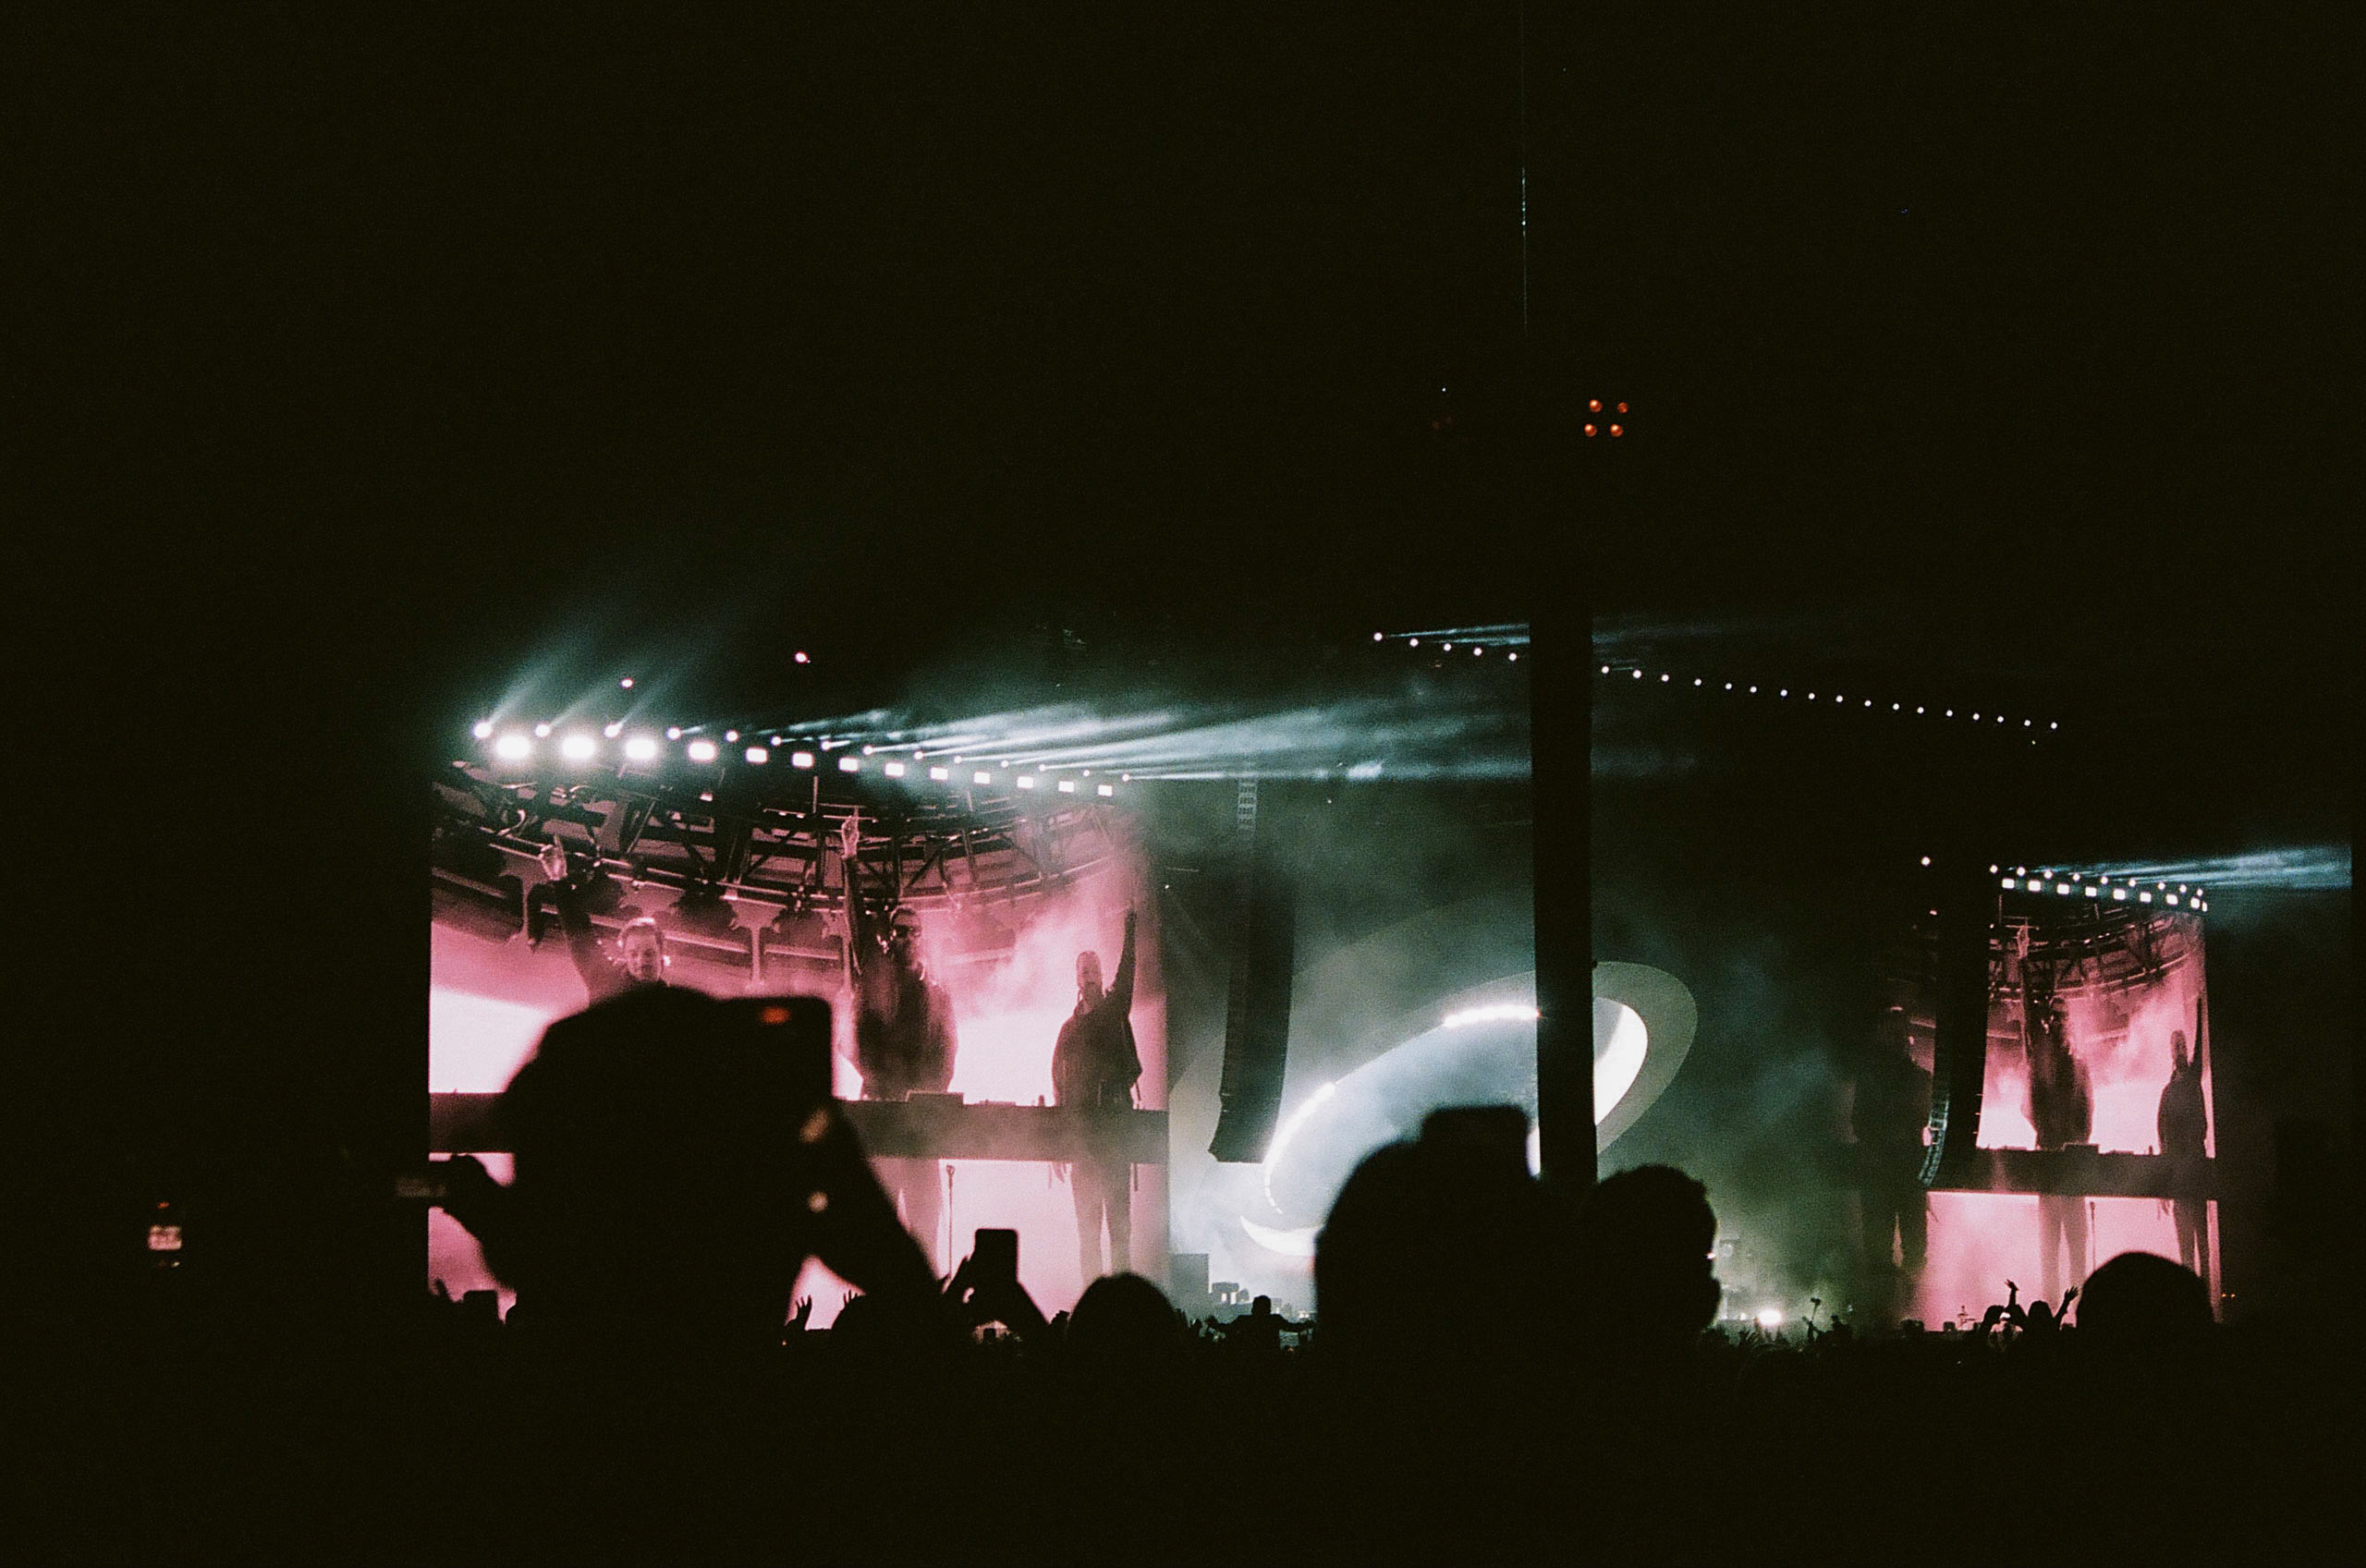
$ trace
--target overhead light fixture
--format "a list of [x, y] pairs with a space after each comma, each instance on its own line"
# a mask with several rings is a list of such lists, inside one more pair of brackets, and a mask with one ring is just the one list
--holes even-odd
[[989, 784], [992, 781], [992, 776], [990, 772], [982, 770], [973, 772], [972, 782], [976, 784]]
[[532, 748], [531, 741], [524, 734], [513, 732], [502, 736], [494, 745], [495, 756], [507, 760], [522, 760], [531, 755]]
[[1035, 778], [1031, 775], [1019, 775], [1016, 781], [1018, 788], [1031, 790], [1035, 785]]
[[1059, 793], [1067, 794], [1074, 794], [1076, 786], [1075, 781], [1063, 779], [1056, 782], [1056, 788]]
[[632, 689], [636, 683], [634, 677], [627, 676], [620, 679], [619, 685], [622, 689]]
[[740, 733], [735, 729], [726, 731], [725, 742], [736, 744], [740, 738]]
[[534, 727], [533, 734], [538, 738], [546, 738], [552, 732], [553, 725], [545, 722], [537, 723]]
[[689, 759], [694, 762], [706, 763], [715, 761], [719, 749], [713, 741], [704, 738], [691, 740], [686, 749]]
[[1101, 796], [1105, 797], [1113, 796], [1115, 792], [1114, 785], [1104, 783], [1096, 786], [1096, 794]]
[[800, 664], [805, 664], [811, 662], [808, 652], [800, 650], [794, 653], [794, 662]]
[[929, 770], [929, 776], [933, 781], [941, 782], [948, 782], [951, 776], [950, 769], [943, 766], [932, 766]]
[[756, 765], [763, 765], [769, 761], [770, 752], [768, 748], [762, 746], [750, 746], [743, 754], [747, 762]]
[[658, 743], [652, 738], [645, 735], [638, 735], [627, 740], [625, 747], [625, 754], [628, 760], [639, 761], [652, 760], [657, 757], [659, 750]]
[[480, 721], [472, 726], [472, 735], [479, 740], [490, 739], [494, 732], [494, 725], [489, 721]]
[[588, 760], [596, 753], [596, 744], [591, 735], [579, 733], [568, 735], [562, 743], [561, 755], [571, 760]]
[[891, 760], [884, 765], [884, 771], [886, 776], [893, 778], [900, 778], [906, 775], [907, 765], [899, 760]]
[[669, 740], [678, 740], [682, 737], [683, 732], [679, 726], [669, 726], [665, 731], [665, 737]]
[[799, 750], [792, 753], [790, 760], [793, 767], [800, 769], [811, 769], [814, 764], [814, 754], [809, 750]]
[[860, 772], [862, 765], [861, 758], [850, 753], [839, 758], [837, 765], [841, 772], [848, 773]]

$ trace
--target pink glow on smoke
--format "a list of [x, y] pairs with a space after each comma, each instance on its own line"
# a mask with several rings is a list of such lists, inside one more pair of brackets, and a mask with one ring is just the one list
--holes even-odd
[[[2006, 1300], [2007, 1279], [2019, 1282], [2024, 1306], [2038, 1296], [2042, 1276], [2038, 1198], [2035, 1195], [1957, 1192], [1931, 1192], [1929, 1259], [1916, 1298], [1916, 1312], [1933, 1331], [1964, 1310], [1976, 1321], [1989, 1304]], [[2089, 1260], [2075, 1271], [2079, 1281], [2094, 1266], [2126, 1251], [2152, 1252], [2175, 1261], [2179, 1255], [2173, 1218], [2164, 1201], [2149, 1197], [2100, 1197], [2080, 1200], [2092, 1205]], [[2218, 1290], [2218, 1205], [2209, 1205], [2212, 1266], [2210, 1286], [2214, 1299]]]
[[[2195, 1004], [2204, 992], [2201, 964], [2189, 960], [2177, 965], [2147, 989], [2102, 996], [2080, 992], [2067, 995], [2069, 1048], [2089, 1072], [2093, 1101], [2092, 1140], [2103, 1151], [2156, 1152], [2158, 1102], [2171, 1070], [2170, 1032], [2183, 1030], [2190, 1050], [2195, 1037]], [[1982, 1148], [2033, 1149], [2036, 1140], [2027, 1109], [2028, 1065], [2021, 1037], [2021, 1012], [2018, 1003], [1992, 999], [1979, 1144]], [[2212, 1062], [2204, 1060], [2204, 1101], [2214, 1106]], [[2207, 1146], [2214, 1156], [2216, 1125], [2214, 1109]], [[2111, 1014], [2113, 1008], [2127, 1010], [2124, 1029]]]

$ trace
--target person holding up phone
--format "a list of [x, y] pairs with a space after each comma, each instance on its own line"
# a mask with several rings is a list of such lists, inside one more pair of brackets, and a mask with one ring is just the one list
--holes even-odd
[[[1129, 1109], [1142, 1068], [1130, 1021], [1136, 959], [1137, 916], [1130, 907], [1126, 913], [1121, 954], [1113, 981], [1104, 988], [1100, 955], [1092, 951], [1080, 952], [1077, 959], [1078, 1003], [1061, 1027], [1052, 1059], [1055, 1103], [1105, 1111]], [[1106, 1273], [1122, 1273], [1129, 1269], [1131, 1164], [1097, 1125], [1085, 1129], [1087, 1155], [1072, 1163], [1068, 1173], [1078, 1226], [1080, 1270], [1086, 1285], [1103, 1274], [1102, 1233], [1105, 1223], [1108, 1238]]]

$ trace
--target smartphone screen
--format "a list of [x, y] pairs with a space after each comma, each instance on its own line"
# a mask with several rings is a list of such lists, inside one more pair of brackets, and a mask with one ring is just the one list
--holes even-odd
[[1014, 1229], [1001, 1228], [980, 1228], [974, 1233], [972, 1253], [973, 1269], [981, 1275], [1001, 1281], [1015, 1281], [1017, 1277], [1018, 1233]]

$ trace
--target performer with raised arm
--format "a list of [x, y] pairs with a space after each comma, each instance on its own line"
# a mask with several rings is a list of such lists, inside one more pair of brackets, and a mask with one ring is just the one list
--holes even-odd
[[[1129, 908], [1125, 916], [1123, 943], [1114, 981], [1104, 989], [1099, 954], [1082, 951], [1076, 959], [1079, 999], [1073, 1014], [1061, 1027], [1052, 1060], [1055, 1103], [1100, 1110], [1130, 1108], [1142, 1068], [1130, 1021], [1136, 959], [1137, 914]], [[1071, 1164], [1069, 1176], [1078, 1226], [1080, 1269], [1087, 1285], [1104, 1273], [1101, 1242], [1104, 1222], [1108, 1235], [1107, 1273], [1121, 1273], [1129, 1269], [1131, 1167], [1120, 1142], [1096, 1125], [1087, 1124], [1085, 1155]]]
[[[883, 932], [864, 906], [860, 874], [860, 818], [851, 814], [840, 824], [839, 840], [845, 891], [845, 966], [853, 1019], [855, 1059], [866, 1100], [900, 1100], [914, 1093], [945, 1093], [953, 1076], [957, 1041], [950, 993], [929, 977], [918, 955], [919, 927], [912, 912], [892, 906]], [[941, 1267], [936, 1234], [941, 1210], [939, 1161], [933, 1159], [881, 1160], [883, 1181], [898, 1200], [907, 1225], [921, 1241], [934, 1266]]]
[[589, 888], [600, 874], [595, 859], [590, 872], [579, 874], [561, 844], [547, 844], [540, 852], [540, 863], [550, 886], [569, 954], [586, 990], [588, 1003], [593, 1004], [644, 988], [666, 986], [665, 968], [670, 960], [665, 953], [663, 933], [654, 920], [643, 916], [626, 924], [617, 937], [618, 956], [611, 957], [604, 951], [587, 908]]
[[2160, 1152], [2167, 1162], [2167, 1198], [2173, 1209], [2180, 1260], [2209, 1286], [2212, 1279], [2208, 1221], [2209, 1159], [2207, 1151], [2208, 1114], [2203, 1085], [2205, 1019], [2200, 1001], [2196, 1003], [2195, 1049], [2189, 1054], [2186, 1032], [2175, 1029], [2170, 1036], [2171, 1073], [2158, 1101], [2157, 1126]]

